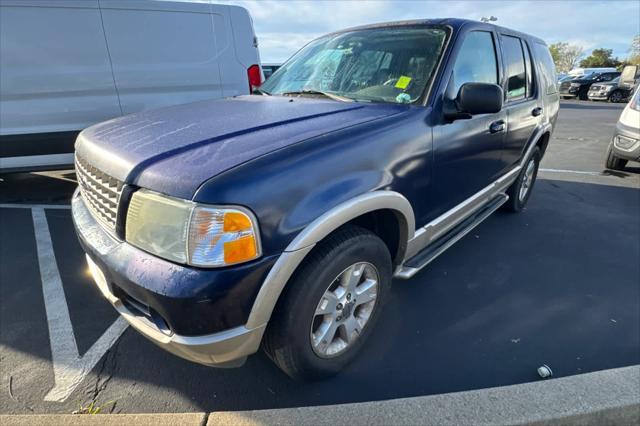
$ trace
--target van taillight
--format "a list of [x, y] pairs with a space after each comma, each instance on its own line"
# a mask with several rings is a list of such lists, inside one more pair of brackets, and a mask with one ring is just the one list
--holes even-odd
[[260, 67], [261, 66], [253, 64], [255, 65], [250, 66], [247, 71], [250, 91], [251, 94], [254, 88], [259, 87], [262, 83], [262, 77]]

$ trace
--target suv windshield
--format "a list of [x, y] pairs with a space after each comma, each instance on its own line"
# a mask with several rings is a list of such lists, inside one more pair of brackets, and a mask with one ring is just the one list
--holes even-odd
[[367, 29], [329, 35], [311, 42], [296, 54], [260, 87], [261, 91], [274, 95], [326, 96], [336, 100], [351, 101], [349, 100], [398, 103], [411, 103], [419, 99], [431, 78], [442, 51], [446, 35], [445, 29], [430, 27], [390, 27], [386, 28]]

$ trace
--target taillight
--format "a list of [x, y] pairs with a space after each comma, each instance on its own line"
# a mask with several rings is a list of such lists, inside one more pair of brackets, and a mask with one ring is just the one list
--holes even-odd
[[261, 70], [259, 65], [254, 64], [249, 67], [247, 71], [249, 85], [250, 93], [252, 93], [255, 88], [259, 87], [262, 83], [262, 75]]

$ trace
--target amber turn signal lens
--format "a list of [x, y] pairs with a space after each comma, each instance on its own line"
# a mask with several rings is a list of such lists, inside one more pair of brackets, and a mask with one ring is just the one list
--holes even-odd
[[248, 216], [243, 213], [234, 211], [224, 213], [224, 217], [223, 232], [236, 232], [250, 230], [252, 226], [251, 220]]
[[239, 239], [224, 243], [224, 258], [225, 264], [232, 264], [241, 262], [255, 258], [257, 253], [257, 247], [255, 237], [252, 235], [239, 238]]

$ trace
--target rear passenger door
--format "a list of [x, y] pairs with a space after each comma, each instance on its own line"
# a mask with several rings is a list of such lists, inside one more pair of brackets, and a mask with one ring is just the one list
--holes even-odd
[[503, 159], [508, 167], [517, 163], [523, 154], [527, 143], [537, 125], [543, 117], [542, 103], [537, 94], [533, 72], [530, 50], [524, 39], [510, 35], [500, 34], [503, 61], [505, 68], [504, 90], [505, 94], [505, 108], [508, 122], [503, 155]]

